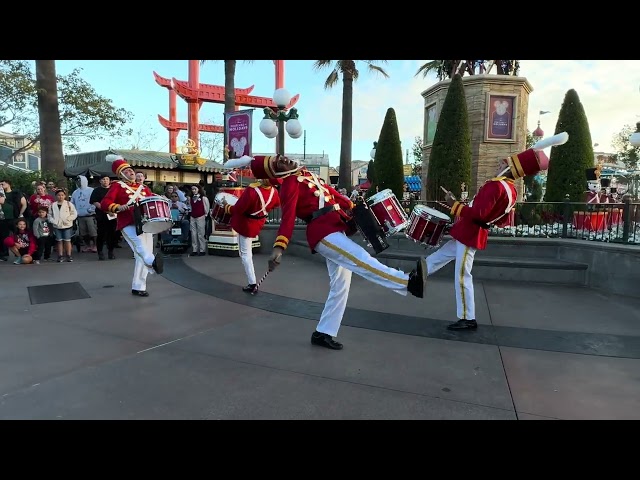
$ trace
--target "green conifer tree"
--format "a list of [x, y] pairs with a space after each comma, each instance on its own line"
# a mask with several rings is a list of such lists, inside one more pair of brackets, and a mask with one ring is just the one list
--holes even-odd
[[428, 170], [426, 180], [426, 199], [432, 201], [437, 200], [444, 201], [444, 193], [439, 186], [449, 189], [458, 199], [461, 192], [461, 182], [471, 186], [471, 161], [472, 157], [471, 140], [466, 102], [461, 75], [455, 75], [450, 84], [441, 112], [434, 138], [431, 154], [429, 158]]
[[403, 167], [403, 157], [397, 121], [395, 112], [393, 108], [389, 108], [386, 113], [385, 117], [377, 144], [375, 158], [375, 174], [379, 192], [390, 188], [398, 200], [402, 198], [404, 178]]
[[587, 118], [583, 107], [576, 91], [571, 88], [566, 94], [560, 110], [555, 130], [555, 134], [567, 131], [570, 140], [562, 145], [556, 146], [551, 149], [545, 196], [545, 202], [559, 202], [565, 200], [565, 195], [569, 194], [569, 200], [573, 202], [582, 202], [586, 185], [585, 169], [594, 167], [594, 158], [593, 145]]

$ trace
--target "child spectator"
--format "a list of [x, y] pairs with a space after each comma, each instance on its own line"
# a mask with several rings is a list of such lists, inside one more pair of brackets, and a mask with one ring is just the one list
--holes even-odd
[[48, 217], [48, 207], [40, 206], [37, 211], [37, 216], [33, 224], [32, 230], [37, 242], [37, 250], [34, 256], [34, 261], [37, 265], [42, 258], [45, 261], [49, 260], [53, 244], [53, 227], [50, 223]]
[[13, 264], [31, 263], [32, 257], [37, 247], [37, 242], [32, 232], [27, 229], [27, 221], [23, 218], [19, 218], [16, 224], [16, 231], [4, 240], [5, 245], [17, 258]]

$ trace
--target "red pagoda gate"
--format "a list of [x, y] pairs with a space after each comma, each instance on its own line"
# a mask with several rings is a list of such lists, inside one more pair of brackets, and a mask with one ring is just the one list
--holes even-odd
[[[174, 78], [168, 79], [153, 72], [156, 83], [169, 90], [169, 120], [158, 114], [159, 123], [169, 131], [169, 148], [171, 153], [177, 153], [177, 136], [181, 130], [187, 130], [189, 143], [194, 146], [194, 150], [199, 150], [199, 132], [224, 133], [224, 127], [215, 125], [199, 125], [199, 110], [204, 102], [224, 104], [225, 98], [224, 86], [199, 83], [200, 60], [189, 60], [189, 76], [188, 81], [178, 80]], [[253, 90], [254, 86], [245, 89], [235, 88], [235, 95], [236, 111], [240, 106], [257, 107], [263, 109], [267, 107], [278, 109], [272, 98], [249, 95]], [[188, 103], [188, 122], [178, 122], [177, 117], [176, 99], [178, 95]], [[275, 89], [284, 88], [284, 60], [274, 60], [275, 70]], [[299, 94], [292, 97], [287, 109], [295, 105], [299, 98]]]

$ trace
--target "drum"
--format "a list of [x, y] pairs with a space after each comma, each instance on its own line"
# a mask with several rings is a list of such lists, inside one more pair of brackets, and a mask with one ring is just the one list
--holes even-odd
[[384, 231], [386, 236], [390, 236], [403, 230], [408, 225], [408, 219], [407, 215], [395, 196], [389, 188], [375, 194], [367, 199], [367, 204]]
[[170, 229], [172, 225], [172, 219], [170, 209], [170, 201], [160, 196], [152, 196], [138, 201], [140, 207], [141, 215], [142, 231], [147, 233], [158, 234]]
[[606, 228], [605, 215], [605, 211], [589, 212], [578, 211], [580, 212], [574, 212], [574, 220], [573, 225], [576, 230], [581, 230], [585, 229], [591, 231], [602, 231]]
[[416, 205], [412, 211], [408, 221], [405, 234], [407, 238], [411, 239], [428, 247], [437, 247], [441, 241], [446, 229], [452, 222], [449, 216], [437, 210], [421, 205]]
[[215, 195], [214, 201], [214, 207], [211, 212], [212, 218], [218, 223], [224, 225], [228, 225], [230, 221], [231, 215], [225, 213], [225, 205], [223, 205], [222, 200], [225, 199], [227, 204], [234, 205], [238, 201], [238, 197], [230, 193], [224, 192], [220, 192]]
[[389, 245], [386, 241], [386, 235], [377, 219], [373, 214], [372, 210], [363, 202], [357, 202], [351, 212], [351, 220], [347, 222], [349, 235], [349, 230], [357, 230], [365, 240], [368, 247], [372, 248], [377, 254], [387, 249]]

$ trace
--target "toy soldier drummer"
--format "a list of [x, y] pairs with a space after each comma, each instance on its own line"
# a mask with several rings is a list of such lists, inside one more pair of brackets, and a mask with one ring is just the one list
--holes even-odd
[[601, 190], [599, 199], [599, 203], [617, 203], [615, 198], [611, 191], [610, 185], [612, 180], [608, 178], [601, 178], [600, 181], [601, 186]]
[[598, 167], [587, 169], [585, 171], [587, 182], [587, 190], [585, 193], [585, 203], [593, 205], [594, 204], [600, 204], [600, 172], [601, 168], [599, 165]]

